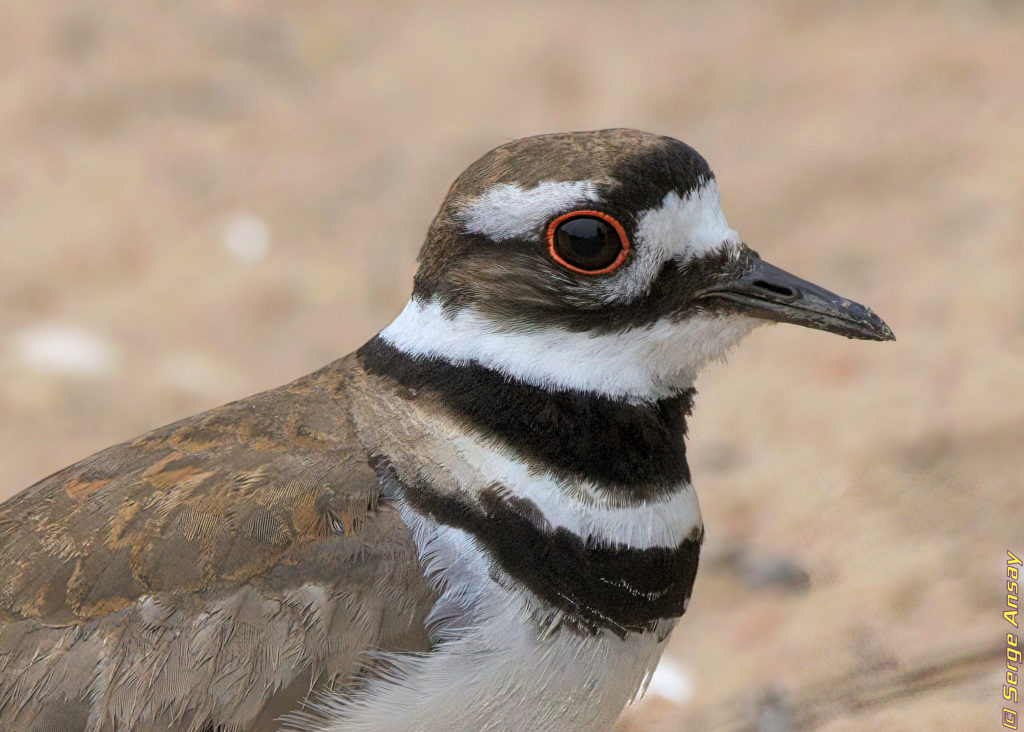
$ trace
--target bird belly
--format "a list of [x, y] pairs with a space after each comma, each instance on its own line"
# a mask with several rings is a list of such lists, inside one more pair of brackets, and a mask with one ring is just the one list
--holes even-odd
[[320, 708], [326, 719], [322, 732], [389, 732], [393, 730], [440, 732], [489, 730], [536, 731], [609, 730], [625, 706], [639, 694], [656, 665], [675, 621], [663, 621], [655, 631], [620, 636], [608, 630], [589, 635], [561, 625], [546, 629], [534, 623], [535, 599], [492, 581], [475, 613], [477, 624], [459, 629], [457, 619], [449, 618], [441, 640], [429, 654], [389, 658], [390, 672], [371, 681], [358, 695]]
[[387, 671], [370, 680], [358, 694], [326, 701], [317, 708], [325, 721], [317, 729], [323, 732], [383, 732], [397, 729], [428, 732], [492, 730], [568, 731], [610, 729], [625, 706], [640, 694], [655, 667], [677, 618], [659, 619], [643, 632], [617, 632], [611, 629], [582, 628], [495, 568], [471, 534], [440, 524], [405, 507], [402, 512], [419, 546], [426, 573], [443, 593], [427, 621], [435, 643], [429, 654], [397, 655], [381, 658]]

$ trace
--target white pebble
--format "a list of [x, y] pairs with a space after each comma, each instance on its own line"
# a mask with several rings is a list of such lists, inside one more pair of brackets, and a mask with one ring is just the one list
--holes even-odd
[[247, 264], [255, 264], [265, 259], [269, 252], [271, 237], [269, 225], [259, 217], [246, 213], [240, 213], [233, 216], [226, 225], [223, 245], [226, 251], [236, 259]]
[[676, 703], [683, 703], [691, 699], [694, 695], [693, 685], [688, 675], [681, 666], [666, 656], [663, 656], [653, 674], [648, 688], [648, 692]]
[[98, 377], [110, 374], [114, 371], [118, 357], [114, 346], [98, 335], [74, 326], [54, 324], [38, 324], [28, 326], [15, 333], [12, 339], [12, 346], [15, 357], [28, 367], [46, 372], [85, 377]]

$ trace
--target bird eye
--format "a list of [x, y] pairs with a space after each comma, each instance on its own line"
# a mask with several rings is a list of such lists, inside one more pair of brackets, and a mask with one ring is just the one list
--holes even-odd
[[597, 211], [575, 211], [556, 218], [549, 226], [547, 235], [551, 256], [561, 265], [573, 271], [591, 275], [608, 273], [618, 268], [625, 259], [630, 247], [628, 238], [621, 224], [611, 216]]

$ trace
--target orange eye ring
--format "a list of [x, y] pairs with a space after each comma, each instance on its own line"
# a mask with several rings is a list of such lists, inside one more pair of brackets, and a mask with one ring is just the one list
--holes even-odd
[[[552, 258], [562, 266], [574, 272], [587, 275], [598, 275], [610, 273], [620, 267], [625, 260], [631, 247], [629, 239], [623, 226], [613, 217], [603, 212], [594, 210], [576, 210], [562, 215], [554, 219], [547, 228], [547, 237], [549, 252]], [[559, 254], [556, 239], [557, 230], [565, 222], [582, 217], [595, 218], [601, 220], [610, 225], [617, 235], [621, 248], [615, 259], [609, 264], [599, 269], [590, 270], [573, 265]]]

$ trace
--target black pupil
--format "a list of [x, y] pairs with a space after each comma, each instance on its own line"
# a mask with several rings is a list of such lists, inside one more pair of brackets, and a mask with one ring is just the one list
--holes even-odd
[[555, 233], [555, 251], [567, 263], [583, 270], [592, 271], [604, 269], [612, 264], [622, 251], [622, 244], [616, 231], [607, 221], [591, 216], [579, 216], [560, 223]]

